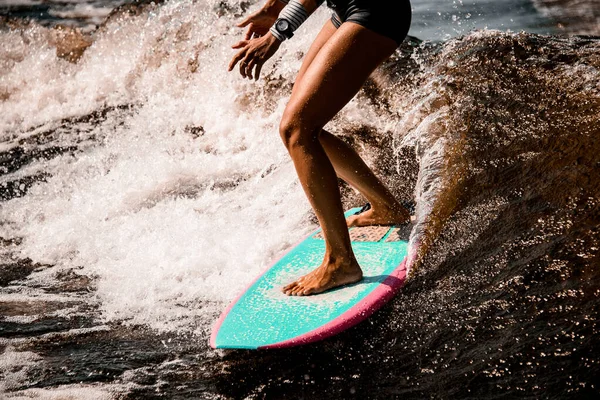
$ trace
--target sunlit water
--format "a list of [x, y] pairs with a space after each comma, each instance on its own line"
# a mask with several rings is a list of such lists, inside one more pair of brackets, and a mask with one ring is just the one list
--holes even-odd
[[[600, 43], [594, 38], [554, 38], [485, 30], [448, 40], [475, 27], [553, 34], [553, 25], [526, 2], [514, 1], [502, 8], [492, 4], [414, 2], [413, 36], [443, 43], [408, 41], [372, 78], [368, 86], [327, 126], [355, 146], [403, 201], [416, 204], [416, 224], [410, 243], [420, 245], [419, 260], [406, 287], [392, 303], [365, 323], [322, 344], [279, 352], [256, 353], [211, 351], [206, 340], [214, 319], [233, 297], [278, 255], [317, 226], [276, 130], [301, 58], [330, 12], [321, 8], [265, 67], [260, 83], [247, 82], [225, 69], [240, 31], [231, 26], [244, 13], [237, 2], [175, 1], [138, 7], [114, 15], [88, 37], [73, 31], [7, 22], [0, 33], [0, 234], [2, 238], [0, 288], [0, 389], [5, 396], [51, 398], [292, 398], [489, 397], [492, 393], [502, 396], [556, 397], [597, 395], [598, 356], [593, 340], [598, 336], [599, 190]], [[82, 4], [45, 2], [20, 8], [21, 12], [47, 6], [57, 16], [37, 18], [44, 24], [67, 23], [94, 30], [95, 20], [65, 14]], [[364, 200], [343, 185], [345, 206], [357, 206]], [[116, 2], [89, 2], [107, 15]]]

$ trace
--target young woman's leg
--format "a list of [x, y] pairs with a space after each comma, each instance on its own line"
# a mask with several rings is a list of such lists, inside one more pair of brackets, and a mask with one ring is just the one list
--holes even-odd
[[311, 45], [302, 62], [302, 64], [296, 77], [292, 91], [292, 95], [294, 94], [303, 78], [306, 72], [321, 49], [325, 44], [337, 30], [329, 18], [326, 22], [321, 29], [321, 30]]
[[410, 214], [396, 199], [386, 186], [382, 183], [354, 149], [342, 140], [329, 132], [322, 130], [319, 136], [320, 142], [333, 165], [337, 175], [358, 190], [367, 200], [371, 205], [370, 209], [358, 215], [350, 216], [346, 221], [348, 226], [391, 225], [406, 223], [410, 221]]
[[[371, 205], [371, 209], [358, 215], [349, 217], [347, 221], [347, 226], [385, 225], [400, 224], [410, 221], [410, 216], [408, 212], [394, 197], [389, 190], [376, 176], [355, 151], [343, 141], [325, 130], [320, 131], [319, 140], [328, 157], [333, 165], [337, 175], [358, 190], [367, 200]], [[325, 24], [308, 51], [297, 76], [292, 93], [299, 87], [305, 73], [322, 47], [336, 31], [336, 28], [329, 19]]]
[[335, 170], [319, 139], [322, 128], [358, 91], [373, 70], [395, 50], [397, 42], [354, 23], [344, 23], [322, 46], [295, 86], [281, 123], [280, 132], [293, 161], [301, 183], [311, 203], [323, 230], [326, 243], [326, 254], [322, 265], [310, 273], [284, 288], [285, 294], [300, 295], [318, 293], [333, 287], [358, 281], [362, 278], [362, 272], [353, 254], [341, 203]]

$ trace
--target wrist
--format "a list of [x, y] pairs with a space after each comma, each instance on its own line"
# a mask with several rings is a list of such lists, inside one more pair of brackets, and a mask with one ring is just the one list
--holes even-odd
[[278, 18], [270, 29], [271, 34], [281, 41], [292, 38], [293, 34], [299, 27], [310, 15], [302, 3], [297, 0], [291, 0], [283, 9], [279, 15]]
[[268, 41], [270, 45], [275, 44], [279, 45], [283, 42], [279, 39], [269, 31], [264, 36], [264, 38]]

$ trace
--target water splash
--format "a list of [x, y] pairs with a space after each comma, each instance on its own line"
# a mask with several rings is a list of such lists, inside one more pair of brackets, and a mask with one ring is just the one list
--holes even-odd
[[[242, 13], [242, 4], [213, 1], [179, 1], [113, 14], [86, 43], [33, 24], [0, 32], [0, 134], [3, 199], [1, 217], [3, 284], [0, 292], [3, 309], [12, 310], [2, 318], [4, 352], [36, 353], [45, 369], [24, 369], [24, 377], [12, 377], [10, 390], [27, 389], [37, 377], [49, 387], [66, 383], [119, 381], [117, 392], [197, 396], [275, 396], [283, 390], [304, 390], [307, 395], [366, 396], [370, 393], [422, 397], [448, 393], [457, 397], [482, 397], [495, 390], [507, 394], [596, 393], [597, 357], [589, 338], [597, 335], [598, 179], [597, 143], [599, 106], [598, 40], [590, 38], [560, 38], [482, 31], [438, 45], [411, 40], [371, 78], [365, 89], [327, 127], [358, 148], [402, 200], [416, 199], [417, 223], [410, 242], [421, 244], [418, 267], [401, 295], [368, 322], [325, 343], [296, 352], [250, 355], [209, 351], [205, 336], [217, 312], [280, 252], [316, 227], [287, 155], [277, 136], [277, 125], [301, 59], [327, 13], [322, 9], [265, 68], [265, 79], [259, 86], [224, 72], [231, 53], [228, 46], [239, 36], [230, 23]], [[352, 190], [342, 186], [346, 206], [361, 202]], [[73, 374], [66, 377], [60, 368], [66, 362]], [[74, 58], [68, 48], [82, 50]]]

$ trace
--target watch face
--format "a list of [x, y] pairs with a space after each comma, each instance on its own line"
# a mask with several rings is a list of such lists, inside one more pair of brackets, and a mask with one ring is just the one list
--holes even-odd
[[284, 19], [281, 19], [277, 21], [276, 26], [277, 31], [281, 32], [285, 32], [289, 29], [289, 25], [290, 26], [288, 21]]

